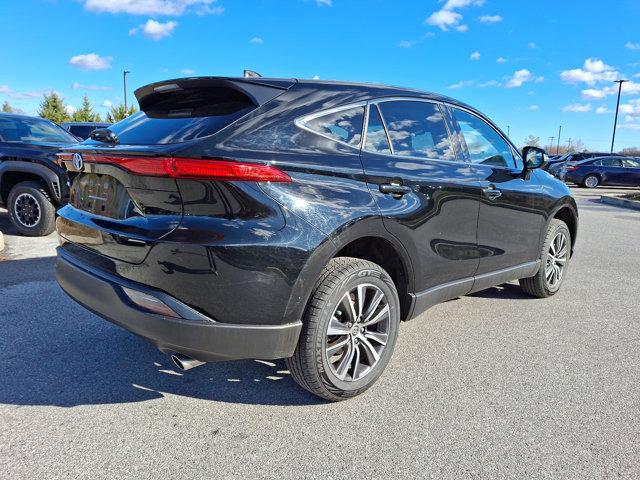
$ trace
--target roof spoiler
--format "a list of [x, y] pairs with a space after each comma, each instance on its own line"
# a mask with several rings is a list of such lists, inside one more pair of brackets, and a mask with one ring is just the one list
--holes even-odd
[[296, 83], [295, 79], [236, 78], [221, 77], [193, 77], [168, 80], [147, 85], [134, 90], [142, 112], [147, 107], [152, 105], [162, 98], [163, 94], [188, 90], [220, 88], [227, 88], [245, 95], [258, 107], [263, 105], [278, 96]]

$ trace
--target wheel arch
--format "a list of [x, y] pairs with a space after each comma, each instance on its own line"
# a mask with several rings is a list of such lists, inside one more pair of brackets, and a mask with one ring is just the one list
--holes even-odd
[[6, 205], [10, 191], [15, 185], [24, 181], [39, 181], [46, 187], [53, 199], [59, 203], [61, 199], [62, 185], [56, 173], [41, 165], [33, 163], [16, 161], [5, 161], [0, 164], [0, 198], [2, 203]]
[[287, 307], [286, 314], [287, 321], [295, 321], [301, 319], [321, 272], [331, 259], [341, 256], [348, 256], [371, 261], [381, 266], [391, 276], [398, 291], [401, 307], [401, 319], [410, 318], [414, 304], [414, 274], [413, 267], [408, 254], [400, 242], [385, 229], [381, 217], [369, 217], [349, 226], [329, 237], [312, 252], [305, 266], [300, 273], [292, 291], [291, 298]]
[[551, 218], [563, 221], [567, 226], [571, 235], [571, 256], [573, 254], [578, 232], [578, 214], [575, 202], [571, 203], [567, 202], [555, 209]]

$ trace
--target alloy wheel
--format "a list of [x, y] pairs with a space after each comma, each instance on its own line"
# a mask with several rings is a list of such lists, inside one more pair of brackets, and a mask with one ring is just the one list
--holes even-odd
[[28, 193], [22, 193], [16, 198], [14, 205], [14, 211], [16, 219], [25, 227], [34, 227], [40, 221], [41, 213], [40, 205], [35, 197]]
[[597, 187], [598, 183], [598, 181], [597, 177], [593, 176], [588, 176], [585, 180], [585, 185], [589, 188], [593, 188]]
[[326, 333], [325, 357], [333, 374], [341, 381], [355, 381], [360, 380], [370, 373], [378, 362], [386, 346], [390, 331], [390, 307], [385, 295], [381, 289], [371, 284], [361, 284], [347, 292], [338, 303], [329, 322]]
[[568, 247], [568, 241], [567, 237], [563, 232], [559, 232], [554, 237], [550, 245], [547, 255], [545, 270], [545, 277], [547, 285], [550, 289], [554, 289], [559, 285], [562, 280], [568, 257], [569, 252]]

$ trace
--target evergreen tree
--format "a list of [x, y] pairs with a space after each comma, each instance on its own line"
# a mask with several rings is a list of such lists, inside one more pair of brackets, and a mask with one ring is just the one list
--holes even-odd
[[2, 106], [2, 112], [9, 113], [15, 112], [12, 106], [10, 105], [8, 101], [5, 101]]
[[120, 121], [129, 116], [132, 115], [138, 111], [135, 106], [131, 106], [125, 109], [124, 103], [111, 107], [111, 111], [107, 114], [106, 121], [111, 123], [115, 123]]
[[38, 111], [39, 116], [50, 120], [56, 123], [59, 123], [69, 121], [70, 117], [65, 108], [65, 105], [63, 100], [58, 93], [53, 92], [49, 95], [45, 94], [42, 102]]
[[93, 107], [87, 95], [84, 95], [83, 100], [82, 106], [73, 113], [72, 118], [73, 121], [82, 122], [95, 122], [100, 120], [100, 116], [93, 111]]

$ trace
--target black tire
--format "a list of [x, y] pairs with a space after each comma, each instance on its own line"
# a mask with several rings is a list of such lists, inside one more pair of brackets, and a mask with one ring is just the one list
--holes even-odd
[[[314, 288], [303, 319], [303, 325], [298, 344], [293, 356], [286, 360], [287, 367], [298, 384], [312, 393], [327, 400], [336, 401], [348, 399], [360, 394], [373, 385], [383, 372], [392, 355], [396, 340], [400, 321], [400, 306], [396, 288], [390, 276], [378, 265], [368, 261], [347, 257], [339, 257], [331, 260], [323, 270]], [[347, 317], [339, 309], [346, 297], [353, 289], [357, 289], [358, 285], [367, 285], [364, 296], [370, 299], [381, 291], [384, 295], [383, 300], [388, 306], [388, 321], [385, 313], [386, 343], [379, 353], [379, 357], [361, 378], [357, 378], [356, 369], [361, 369], [358, 359], [368, 361], [368, 356], [355, 356], [353, 363], [347, 356], [352, 348], [358, 352], [369, 351], [362, 339], [360, 345], [353, 333], [342, 334], [346, 342], [354, 341], [339, 355], [337, 362], [331, 362], [326, 351], [330, 337], [328, 331], [329, 325], [336, 312]], [[334, 363], [340, 363], [340, 356], [346, 360], [354, 378], [340, 379], [335, 370]], [[340, 326], [357, 330], [357, 321], [352, 328], [350, 324]], [[371, 312], [384, 310], [382, 302], [376, 311], [375, 307]], [[359, 319], [369, 312], [360, 312]], [[339, 344], [342, 337], [338, 336], [335, 342]]]
[[[536, 275], [528, 278], [520, 279], [519, 283], [523, 291], [535, 297], [542, 298], [546, 298], [555, 295], [559, 290], [565, 278], [569, 264], [571, 249], [571, 234], [566, 224], [560, 220], [556, 219], [552, 219], [549, 225], [542, 247], [540, 257], [540, 267]], [[557, 285], [550, 284], [547, 277], [547, 270], [548, 254], [551, 248], [551, 244], [559, 233], [565, 234], [567, 246], [567, 252], [563, 270]]]
[[[12, 224], [22, 235], [29, 236], [45, 236], [51, 234], [55, 228], [55, 207], [48, 191], [43, 185], [36, 181], [27, 181], [16, 184], [11, 190], [8, 197], [7, 206]], [[29, 214], [25, 215], [20, 213], [25, 211], [25, 208], [29, 209]]]
[[586, 188], [596, 188], [598, 187], [600, 183], [600, 179], [598, 175], [592, 174], [590, 174], [584, 177], [582, 185]]

